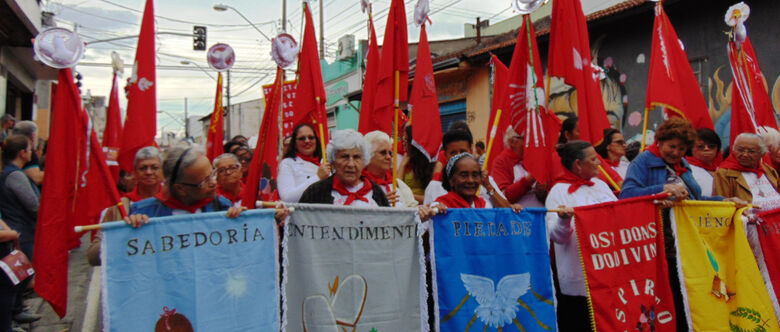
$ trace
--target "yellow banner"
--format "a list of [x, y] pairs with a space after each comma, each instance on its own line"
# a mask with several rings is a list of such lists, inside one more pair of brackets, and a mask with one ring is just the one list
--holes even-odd
[[672, 216], [677, 238], [678, 262], [682, 268], [680, 274], [687, 292], [687, 310], [690, 314], [691, 329], [695, 331], [780, 331], [774, 310], [754, 257], [747, 240], [741, 215], [743, 210], [737, 210], [732, 203], [695, 201], [685, 201], [675, 205]]

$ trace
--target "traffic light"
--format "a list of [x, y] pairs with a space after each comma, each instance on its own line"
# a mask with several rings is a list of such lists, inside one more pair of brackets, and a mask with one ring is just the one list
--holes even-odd
[[193, 26], [193, 50], [200, 51], [205, 51], [206, 49], [207, 41], [206, 36], [207, 30], [206, 26]]

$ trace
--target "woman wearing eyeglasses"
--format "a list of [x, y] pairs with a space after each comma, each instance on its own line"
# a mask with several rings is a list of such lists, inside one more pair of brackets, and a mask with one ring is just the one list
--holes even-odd
[[778, 175], [776, 171], [761, 161], [767, 149], [765, 144], [758, 135], [750, 133], [742, 133], [736, 137], [732, 146], [732, 152], [715, 173], [714, 188], [715, 194], [729, 197], [735, 196], [764, 210], [768, 210], [780, 207], [780, 195], [777, 190], [778, 182]]
[[714, 179], [714, 174], [723, 159], [721, 152], [721, 141], [718, 135], [713, 130], [706, 128], [701, 128], [697, 130], [697, 138], [691, 150], [690, 155], [685, 158], [689, 163], [694, 178], [701, 187], [702, 195], [708, 196], [712, 196]]
[[331, 166], [327, 163], [321, 163], [322, 153], [322, 148], [313, 126], [308, 124], [302, 124], [295, 127], [292, 134], [291, 142], [283, 155], [284, 159], [280, 163], [278, 168], [277, 183], [278, 192], [281, 200], [285, 202], [298, 202], [303, 192], [312, 184], [330, 176], [331, 172]]
[[134, 169], [133, 173], [136, 184], [135, 188], [130, 192], [123, 195], [131, 201], [136, 202], [151, 197], [160, 192], [163, 180], [162, 163], [162, 157], [159, 149], [155, 147], [150, 146], [139, 149], [134, 158]]
[[612, 128], [604, 129], [604, 134], [602, 143], [595, 147], [596, 152], [602, 157], [605, 162], [623, 178], [625, 178], [628, 168], [629, 162], [623, 158], [626, 153], [626, 142], [619, 130]]
[[229, 153], [225, 153], [213, 159], [213, 167], [216, 172], [217, 190], [218, 195], [227, 198], [233, 205], [240, 204], [243, 187], [242, 178], [242, 165], [236, 155]]

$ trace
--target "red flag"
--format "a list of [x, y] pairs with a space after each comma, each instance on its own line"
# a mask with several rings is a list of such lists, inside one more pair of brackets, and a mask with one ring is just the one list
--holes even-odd
[[128, 100], [127, 111], [119, 154], [119, 163], [121, 168], [127, 172], [133, 172], [133, 162], [136, 152], [142, 147], [155, 145], [156, 127], [156, 76], [155, 53], [155, 30], [153, 0], [146, 0], [145, 8], [139, 37], [135, 61], [127, 90]]
[[674, 317], [675, 311], [674, 302], [669, 282], [664, 246], [663, 222], [653, 201], [658, 198], [654, 196], [647, 196], [575, 208], [576, 233], [589, 296], [589, 305], [593, 322], [593, 330], [614, 331], [674, 331], [675, 319], [685, 319], [681, 317]]
[[113, 74], [112, 87], [109, 100], [106, 117], [106, 122], [103, 134], [103, 149], [109, 169], [113, 177], [115, 182], [118, 181], [119, 173], [119, 165], [117, 161], [122, 134], [122, 126], [120, 110], [119, 96], [117, 82], [117, 73]]
[[103, 208], [119, 202], [119, 195], [107, 168], [106, 161], [96, 135], [89, 123], [88, 117], [81, 107], [80, 95], [73, 81], [71, 69], [60, 70], [55, 102], [57, 106], [57, 112], [52, 113], [49, 148], [47, 155], [47, 179], [43, 184], [38, 216], [33, 262], [36, 273], [35, 291], [43, 298], [47, 300], [58, 315], [62, 317], [66, 314], [68, 274], [68, 253], [70, 241], [76, 236], [72, 227], [96, 222]]
[[660, 2], [655, 6], [655, 16], [646, 101], [646, 109], [651, 109], [656, 106], [664, 108], [667, 116], [677, 116], [685, 118], [696, 128], [705, 128], [714, 129], [713, 123], [710, 117], [707, 105], [697, 80], [690, 66], [687, 55]]
[[[378, 75], [373, 117], [380, 130], [393, 136], [393, 129], [394, 105], [402, 103], [408, 99], [408, 87], [409, 59], [407, 27], [405, 8], [403, 0], [392, 0], [389, 10], [385, 33], [382, 46], [381, 59]], [[398, 84], [396, 87], [396, 73], [398, 73]]]
[[555, 0], [553, 4], [548, 61], [548, 73], [552, 76], [562, 77], [567, 84], [577, 88], [577, 109], [581, 139], [588, 141], [595, 145], [602, 140], [603, 130], [610, 127], [606, 112], [604, 107], [599, 79], [599, 70], [591, 62], [591, 53], [587, 27], [580, 0]]
[[542, 80], [541, 59], [539, 55], [534, 29], [529, 16], [525, 14], [523, 24], [520, 29], [518, 38], [509, 70], [509, 76], [504, 104], [507, 105], [508, 116], [515, 131], [521, 135], [525, 135], [525, 148], [523, 154], [523, 160], [531, 161], [522, 165], [541, 183], [552, 183], [553, 171], [553, 161], [552, 157], [555, 153], [555, 144], [560, 127], [556, 115], [548, 110], [545, 99], [544, 85]]
[[412, 144], [426, 156], [430, 162], [435, 162], [438, 156], [438, 152], [442, 143], [442, 132], [437, 93], [430, 52], [425, 25], [424, 23], [421, 27], [415, 72], [415, 75], [408, 107], [411, 115], [416, 123], [423, 124], [412, 126]]
[[214, 110], [211, 117], [207, 138], [207, 156], [211, 162], [212, 160], [223, 153], [224, 125], [224, 120], [222, 102], [222, 76], [220, 71], [218, 75]]
[[326, 97], [318, 53], [316, 40], [311, 13], [307, 2], [304, 2], [305, 22], [304, 33], [301, 51], [299, 56], [298, 83], [296, 95], [294, 102], [295, 107], [294, 120], [295, 125], [303, 123], [310, 123], [314, 124], [315, 129], [319, 131], [319, 126], [322, 125], [322, 142], [328, 142], [328, 128], [327, 115], [325, 106], [326, 102]]
[[733, 75], [732, 101], [731, 116], [730, 143], [741, 133], [756, 133], [757, 126], [767, 126], [778, 129], [771, 100], [767, 91], [767, 87], [750, 39], [746, 38], [739, 49], [734, 41], [729, 41], [728, 46], [729, 60]]
[[258, 143], [254, 151], [246, 186], [244, 188], [242, 196], [242, 206], [252, 209], [256, 207], [256, 202], [258, 198], [258, 192], [262, 193], [261, 200], [270, 200], [269, 198], [276, 189], [276, 182], [278, 158], [278, 145], [279, 135], [278, 124], [279, 114], [282, 103], [283, 70], [277, 66], [277, 74], [271, 92], [267, 95], [265, 108], [258, 136]]
[[[294, 125], [293, 120], [294, 108], [293, 99], [296, 93], [297, 87], [297, 80], [285, 81], [283, 86], [282, 123], [282, 137], [286, 137], [291, 136]], [[264, 98], [268, 100], [272, 94], [273, 84], [263, 85]]]
[[780, 298], [777, 293], [780, 293], [780, 260], [776, 259], [775, 255], [780, 249], [780, 208], [768, 211], [764, 211], [759, 214], [760, 221], [757, 225], [757, 232], [760, 243], [760, 247], [763, 259], [757, 259], [758, 266], [764, 265], [762, 269], [766, 271], [770, 280], [765, 280], [766, 285], [771, 285], [774, 294], [769, 293], [772, 298]]
[[[508, 83], [509, 70], [498, 58], [495, 54], [491, 54], [491, 63], [493, 67], [494, 78], [491, 111], [489, 119], [487, 132], [489, 136], [495, 136], [490, 150], [485, 153], [492, 157], [487, 159], [488, 164], [487, 169], [492, 172], [492, 163], [498, 155], [504, 150], [503, 137], [507, 128], [511, 122], [511, 114], [508, 114], [505, 103], [506, 99], [506, 91]], [[496, 128], [494, 130], [493, 125], [498, 109], [501, 109], [502, 113]]]
[[375, 118], [373, 113], [377, 87], [377, 77], [379, 69], [379, 64], [380, 56], [373, 20], [370, 18], [369, 23], [370, 36], [367, 55], [366, 56], [366, 68], [363, 88], [363, 92], [361, 100], [359, 124], [358, 129], [360, 133], [365, 134], [372, 131], [380, 129], [380, 124], [377, 123], [378, 118]]

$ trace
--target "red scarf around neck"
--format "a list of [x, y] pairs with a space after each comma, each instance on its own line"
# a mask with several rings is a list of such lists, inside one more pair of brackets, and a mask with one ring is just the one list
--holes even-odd
[[381, 179], [375, 176], [365, 168], [362, 171], [362, 175], [372, 181], [377, 185], [384, 186], [387, 192], [391, 192], [392, 182], [392, 172], [390, 171], [386, 172], [385, 177]]
[[[657, 157], [663, 160], [663, 158], [660, 153], [660, 151], [657, 145], [657, 143], [654, 143], [646, 148], [646, 150], [650, 152]], [[688, 171], [688, 169], [682, 166], [681, 162], [679, 162], [670, 166], [674, 167], [673, 168], [675, 172], [678, 177]], [[666, 163], [665, 160], [664, 163]]]
[[306, 156], [300, 153], [296, 153], [296, 156], [301, 159], [308, 162], [312, 163], [318, 166], [320, 166], [320, 159], [316, 157], [312, 156]]
[[689, 164], [702, 168], [710, 172], [713, 172], [717, 170], [722, 161], [721, 158], [717, 157], [714, 159], [711, 165], [706, 164], [700, 160], [692, 156], [689, 156], [685, 158], [687, 160]]
[[370, 181], [363, 179], [363, 185], [360, 189], [355, 192], [350, 192], [338, 178], [334, 176], [333, 179], [333, 190], [337, 191], [340, 195], [347, 196], [347, 198], [344, 204], [345, 206], [349, 206], [353, 201], [358, 200], [369, 202], [365, 195], [372, 191], [373, 188]]
[[589, 186], [593, 186], [594, 182], [589, 179], [587, 180], [580, 177], [568, 170], [564, 169], [555, 180], [556, 183], [560, 182], [563, 183], [568, 183], [571, 185], [568, 189], [568, 193], [574, 193], [580, 187], [584, 185]]
[[[451, 191], [446, 194], [437, 198], [435, 201], [439, 202], [447, 206], [447, 208], [472, 208], [471, 204], [465, 199], [460, 195], [453, 191]], [[477, 208], [485, 208], [486, 204], [485, 200], [477, 195], [475, 195], [473, 199], [474, 207]]]
[[223, 189], [219, 187], [217, 189], [217, 194], [226, 198], [232, 202], [230, 203], [234, 203], [234, 204], [242, 199], [243, 185], [242, 185], [239, 191], [239, 195], [234, 195], [229, 192], [221, 190]]
[[764, 175], [764, 171], [760, 160], [757, 167], [758, 168], [748, 168], [740, 165], [735, 158], [733, 152], [728, 158], [721, 163], [720, 167], [722, 168], [734, 170], [744, 172], [751, 172], [755, 174], [759, 178]]
[[191, 213], [195, 213], [199, 209], [205, 206], [213, 201], [214, 197], [205, 198], [193, 204], [188, 206], [183, 203], [170, 195], [165, 195], [162, 191], [157, 193], [154, 197], [161, 201], [162, 204], [172, 209], [185, 210]]

